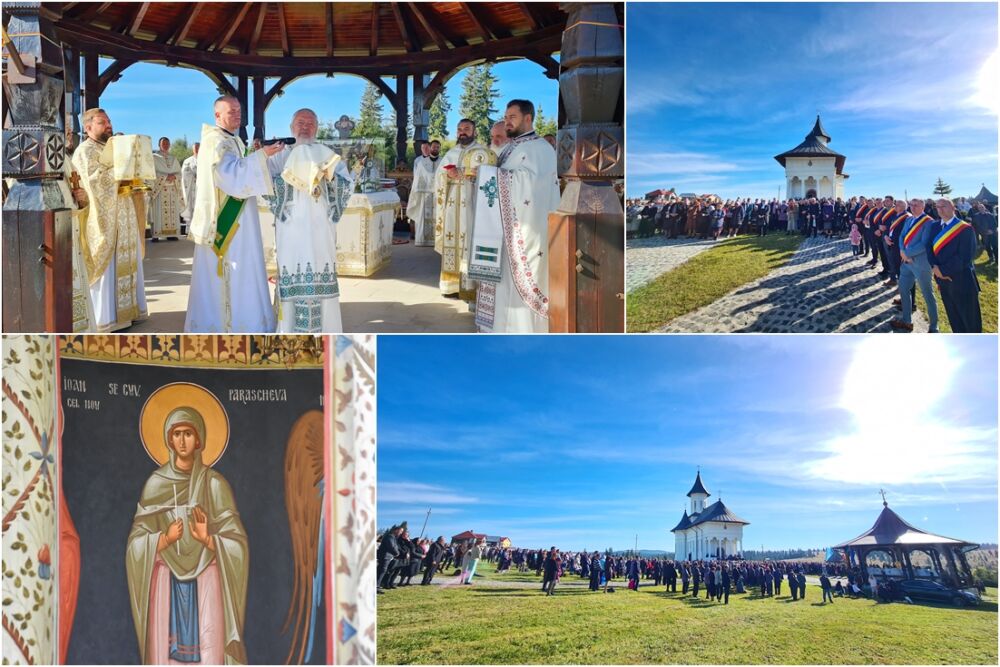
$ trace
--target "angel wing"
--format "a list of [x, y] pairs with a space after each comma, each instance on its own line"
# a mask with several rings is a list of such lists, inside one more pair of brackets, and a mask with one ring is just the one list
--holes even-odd
[[302, 664], [311, 658], [316, 618], [315, 612], [321, 602], [325, 527], [324, 494], [324, 435], [322, 411], [312, 410], [302, 415], [292, 427], [285, 453], [285, 498], [292, 548], [294, 569], [292, 595], [282, 632], [287, 633], [292, 628], [291, 646], [285, 664]]

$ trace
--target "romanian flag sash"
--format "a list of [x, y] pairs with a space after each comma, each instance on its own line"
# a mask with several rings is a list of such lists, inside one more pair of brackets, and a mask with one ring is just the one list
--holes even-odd
[[939, 233], [935, 239], [932, 246], [935, 255], [937, 254], [967, 228], [971, 228], [971, 225], [962, 221], [957, 221], [954, 225]]
[[899, 226], [909, 215], [905, 210], [904, 212], [895, 218], [892, 222], [889, 227], [889, 233], [891, 236]]
[[925, 214], [916, 219], [913, 225], [905, 235], [903, 241], [903, 247], [908, 247], [919, 231], [923, 226], [927, 222], [931, 219], [929, 215]]
[[887, 214], [890, 210], [884, 208], [879, 210], [879, 212], [874, 216], [874, 220], [875, 224], [880, 225], [884, 224], [884, 219]]
[[216, 233], [212, 248], [219, 259], [218, 273], [222, 276], [223, 264], [223, 258], [229, 247], [239, 227], [238, 219], [243, 209], [246, 200], [227, 196], [216, 219]]
[[870, 208], [866, 205], [863, 205], [858, 211], [855, 216], [855, 217], [863, 220]]

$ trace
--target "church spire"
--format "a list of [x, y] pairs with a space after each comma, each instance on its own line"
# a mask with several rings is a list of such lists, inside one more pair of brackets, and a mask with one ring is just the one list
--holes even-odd
[[690, 497], [695, 494], [702, 494], [706, 496], [710, 496], [711, 495], [708, 491], [704, 485], [700, 476], [700, 466], [696, 475], [696, 479], [691, 489], [686, 496]]
[[807, 140], [811, 138], [816, 138], [821, 141], [824, 145], [828, 143], [833, 139], [826, 133], [824, 128], [823, 128], [819, 114], [817, 114], [816, 121], [812, 130], [806, 138]]

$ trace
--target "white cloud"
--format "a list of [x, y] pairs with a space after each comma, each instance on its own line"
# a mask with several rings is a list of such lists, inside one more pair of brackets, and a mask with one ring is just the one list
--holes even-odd
[[441, 486], [415, 482], [378, 482], [377, 501], [381, 503], [402, 503], [431, 506], [440, 505], [470, 505], [480, 502], [479, 498], [473, 496], [463, 495]]

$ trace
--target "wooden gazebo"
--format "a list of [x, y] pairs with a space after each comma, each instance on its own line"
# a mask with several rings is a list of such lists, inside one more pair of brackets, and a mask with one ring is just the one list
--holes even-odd
[[[4, 175], [29, 188], [5, 199], [4, 234], [3, 331], [69, 331], [68, 301], [61, 296], [70, 292], [67, 215], [40, 193], [61, 177], [65, 153], [62, 137], [68, 129], [78, 133], [80, 112], [99, 105], [101, 94], [139, 61], [197, 69], [210, 78], [220, 90], [238, 97], [244, 110], [241, 136], [265, 136], [265, 110], [290, 83], [306, 75], [356, 74], [374, 84], [396, 112], [396, 155], [406, 155], [407, 121], [412, 121], [415, 148], [428, 139], [429, 108], [448, 80], [467, 65], [521, 58], [535, 62], [560, 85], [558, 167], [565, 189], [559, 211], [550, 217], [550, 331], [623, 331], [624, 223], [618, 186], [624, 175], [624, 58], [623, 3], [486, 2], [13, 2], [4, 4]], [[45, 233], [23, 227], [29, 216], [51, 213]], [[101, 71], [99, 57], [113, 60]], [[7, 252], [12, 245], [20, 249], [17, 258]]]
[[[255, 138], [264, 136], [264, 113], [274, 98], [296, 79], [313, 74], [356, 74], [375, 85], [394, 109], [397, 121], [397, 155], [405, 154], [408, 101], [412, 93], [415, 142], [426, 141], [427, 110], [448, 79], [465, 65], [523, 57], [538, 63], [553, 80], [559, 77], [559, 64], [551, 55], [560, 50], [567, 15], [553, 2], [529, 3], [382, 2], [370, 3], [290, 2], [157, 2], [89, 3], [43, 3], [44, 9], [52, 11], [57, 37], [83, 55], [84, 80], [98, 82], [84, 87], [84, 108], [98, 106], [101, 93], [135, 62], [155, 62], [202, 71], [221, 89], [239, 98], [244, 107], [244, 139], [251, 121]], [[114, 60], [99, 73], [98, 56]], [[394, 86], [384, 81], [384, 75], [395, 79]]]

